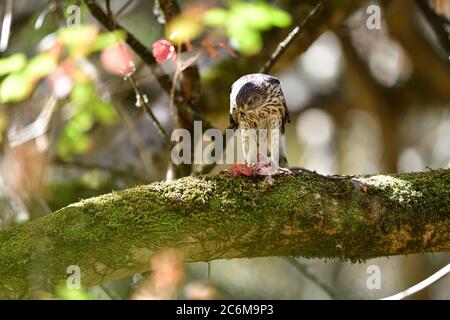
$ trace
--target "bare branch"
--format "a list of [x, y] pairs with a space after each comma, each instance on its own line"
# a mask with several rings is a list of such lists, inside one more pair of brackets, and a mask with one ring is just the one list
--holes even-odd
[[164, 142], [169, 146], [173, 145], [172, 144], [171, 139], [169, 135], [154, 114], [146, 98], [139, 89], [132, 75], [126, 77], [127, 81], [129, 82], [136, 94], [136, 98], [140, 99], [139, 100], [139, 103], [143, 105], [145, 110], [150, 117], [153, 123], [153, 124], [158, 131], [161, 136], [164, 140]]
[[95, 0], [84, 0], [92, 15], [106, 28], [111, 31], [116, 30], [123, 30], [126, 34], [126, 41], [128, 44], [136, 53], [142, 59], [145, 64], [149, 66], [158, 83], [166, 92], [170, 92], [171, 86], [171, 80], [169, 76], [165, 74], [161, 67], [159, 66], [150, 50], [145, 46], [128, 31], [115, 21], [111, 21], [102, 9], [103, 8], [99, 7]]
[[447, 24], [447, 20], [436, 13], [430, 5], [429, 1], [425, 0], [416, 0], [416, 3], [427, 20], [430, 24], [434, 31], [440, 44], [445, 51], [450, 60], [450, 35], [446, 29], [445, 25]]
[[381, 299], [382, 300], [401, 300], [418, 292], [424, 289], [445, 276], [450, 273], [450, 263], [443, 268], [438, 271], [431, 276], [415, 285], [397, 294]]
[[270, 58], [260, 70], [260, 73], [268, 73], [272, 67], [283, 53], [296, 38], [300, 35], [301, 31], [305, 28], [309, 21], [318, 15], [322, 11], [325, 4], [326, 4], [327, 0], [320, 0], [317, 4], [305, 18], [301, 22], [301, 23], [294, 27], [294, 28], [282, 42], [278, 46]]
[[112, 166], [95, 163], [90, 163], [74, 160], [65, 160], [58, 157], [52, 158], [52, 162], [58, 165], [66, 166], [71, 167], [88, 170], [99, 170], [107, 172], [114, 176], [120, 177], [126, 179], [132, 179], [138, 182], [145, 183], [149, 181], [142, 176], [133, 171], [117, 168]]
[[292, 257], [285, 257], [285, 260], [295, 268], [301, 273], [308, 279], [319, 287], [325, 292], [329, 295], [329, 297], [333, 299], [337, 299], [337, 295], [335, 293], [333, 289], [326, 284], [321, 281], [318, 277], [309, 271], [307, 266], [301, 263], [296, 259]]

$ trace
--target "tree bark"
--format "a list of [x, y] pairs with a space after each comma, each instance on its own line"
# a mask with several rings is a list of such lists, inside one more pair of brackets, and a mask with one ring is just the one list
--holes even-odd
[[80, 201], [39, 219], [15, 226], [0, 232], [0, 298], [23, 298], [38, 290], [51, 290], [67, 281], [67, 267], [74, 265], [80, 266], [83, 287], [88, 287], [149, 269], [149, 260], [154, 253], [165, 248], [177, 248], [186, 261], [206, 261], [225, 258], [246, 258], [262, 256], [298, 256], [324, 258], [338, 258], [358, 261], [380, 256], [427, 252], [450, 251], [450, 169], [441, 169], [427, 172], [386, 175], [371, 175], [330, 179], [317, 174], [297, 171], [290, 175], [275, 176], [272, 184], [263, 177], [236, 177], [228, 175], [218, 175], [183, 178], [172, 182], [155, 183]]

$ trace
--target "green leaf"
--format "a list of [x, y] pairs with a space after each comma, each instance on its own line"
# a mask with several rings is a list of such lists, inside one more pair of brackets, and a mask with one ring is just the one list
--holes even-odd
[[26, 64], [27, 59], [24, 53], [17, 53], [12, 55], [11, 56], [0, 59], [0, 76], [2, 76], [10, 73], [17, 72], [23, 69]]
[[48, 54], [41, 54], [32, 58], [29, 62], [24, 71], [24, 76], [33, 79], [38, 79], [46, 76], [52, 73], [57, 67], [57, 63], [56, 59], [52, 56]]
[[82, 25], [78, 27], [72, 27], [60, 29], [58, 33], [58, 41], [64, 45], [70, 54], [68, 55], [85, 56], [92, 52], [92, 45], [96, 40], [98, 36], [98, 30], [96, 26], [92, 25]]
[[280, 27], [282, 28], [290, 26], [292, 23], [292, 19], [290, 15], [286, 12], [282, 10], [278, 9], [277, 9], [273, 11], [271, 15], [271, 21], [273, 26]]
[[261, 50], [263, 42], [261, 36], [259, 32], [249, 28], [245, 29], [242, 29], [241, 32], [232, 34], [232, 41], [236, 42], [238, 46], [240, 52], [247, 55], [252, 55], [256, 54]]
[[184, 15], [179, 15], [170, 21], [170, 22], [166, 27], [166, 36], [170, 39], [172, 43], [176, 44], [181, 43], [188, 40], [191, 40], [199, 36], [203, 30], [203, 26], [200, 20], [193, 19]]
[[61, 287], [57, 292], [57, 296], [62, 299], [65, 300], [92, 300], [93, 298], [86, 290], [82, 289], [71, 289], [63, 287]]
[[76, 154], [83, 153], [87, 152], [92, 143], [92, 142], [91, 138], [86, 134], [82, 134], [78, 139], [73, 141], [73, 143], [72, 148], [73, 146], [72, 152]]
[[92, 112], [94, 113], [95, 117], [100, 123], [107, 124], [112, 124], [118, 121], [118, 115], [113, 105], [104, 101], [100, 100], [96, 100], [91, 107]]
[[87, 117], [77, 115], [68, 122], [64, 128], [61, 136], [59, 137], [57, 145], [57, 151], [58, 155], [64, 159], [68, 158], [73, 155], [82, 153], [87, 151], [91, 145], [91, 139], [85, 131], [93, 124]]
[[115, 44], [125, 41], [126, 37], [126, 33], [122, 30], [114, 30], [116, 31], [106, 33], [99, 35], [92, 45], [92, 51], [100, 51]]
[[93, 85], [90, 83], [77, 83], [73, 88], [71, 92], [70, 99], [75, 105], [78, 108], [82, 108], [92, 101], [95, 91]]
[[232, 6], [231, 10], [233, 16], [236, 16], [238, 20], [244, 21], [247, 26], [254, 29], [263, 30], [268, 30], [271, 26], [271, 10], [275, 9], [263, 3], [243, 3], [239, 2]]
[[215, 27], [220, 26], [224, 26], [226, 23], [228, 18], [228, 14], [227, 10], [220, 8], [214, 8], [205, 12], [204, 16], [203, 17], [203, 21], [206, 25]]
[[204, 16], [204, 24], [212, 26], [225, 26], [229, 37], [240, 52], [247, 55], [252, 55], [258, 53], [261, 49], [263, 44], [262, 42], [261, 31], [267, 30], [273, 27], [288, 27], [292, 22], [291, 16], [286, 11], [272, 6], [262, 1], [256, 2], [230, 1], [230, 8], [227, 10], [220, 8], [210, 9]]
[[84, 25], [76, 27], [71, 27], [60, 29], [58, 32], [58, 40], [64, 45], [70, 47], [75, 47], [86, 42], [87, 35], [91, 36], [97, 32], [96, 28], [90, 25]]
[[[86, 110], [79, 113], [71, 119], [68, 125], [69, 129], [78, 131], [80, 133], [86, 132], [87, 131], [92, 128], [92, 127], [94, 123], [93, 114], [87, 110]], [[75, 135], [78, 134], [77, 132]]]
[[33, 84], [28, 77], [24, 76], [24, 75], [20, 73], [18, 74], [11, 74], [6, 77], [2, 82], [0, 86], [0, 103], [16, 102], [21, 101], [27, 97], [31, 92], [33, 88]]

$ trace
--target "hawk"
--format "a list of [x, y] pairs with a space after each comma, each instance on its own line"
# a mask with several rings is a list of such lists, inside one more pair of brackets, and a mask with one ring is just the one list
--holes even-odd
[[284, 132], [285, 134], [285, 124], [290, 121], [289, 114], [279, 79], [269, 75], [258, 73], [246, 75], [234, 82], [231, 88], [230, 101], [230, 120], [231, 126], [235, 129], [239, 128], [241, 132], [244, 156], [247, 164], [254, 164], [258, 162], [258, 149], [265, 145], [269, 149], [270, 157], [276, 164], [282, 167], [288, 167], [285, 151]]

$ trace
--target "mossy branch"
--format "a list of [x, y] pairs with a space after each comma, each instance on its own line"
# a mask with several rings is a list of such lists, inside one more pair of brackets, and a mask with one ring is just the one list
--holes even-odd
[[81, 201], [44, 217], [0, 232], [0, 297], [24, 297], [34, 290], [50, 290], [66, 279], [68, 265], [80, 266], [83, 286], [88, 287], [149, 269], [149, 260], [156, 251], [166, 248], [178, 248], [186, 261], [206, 261], [223, 258], [247, 258], [261, 256], [296, 256], [349, 259], [355, 261], [381, 256], [427, 252], [450, 251], [450, 169], [441, 169], [427, 172], [389, 175], [372, 175], [332, 180], [314, 173], [296, 172], [292, 175], [276, 176], [271, 185], [262, 177], [253, 178], [224, 175], [188, 177], [171, 182], [161, 182], [109, 194]]

